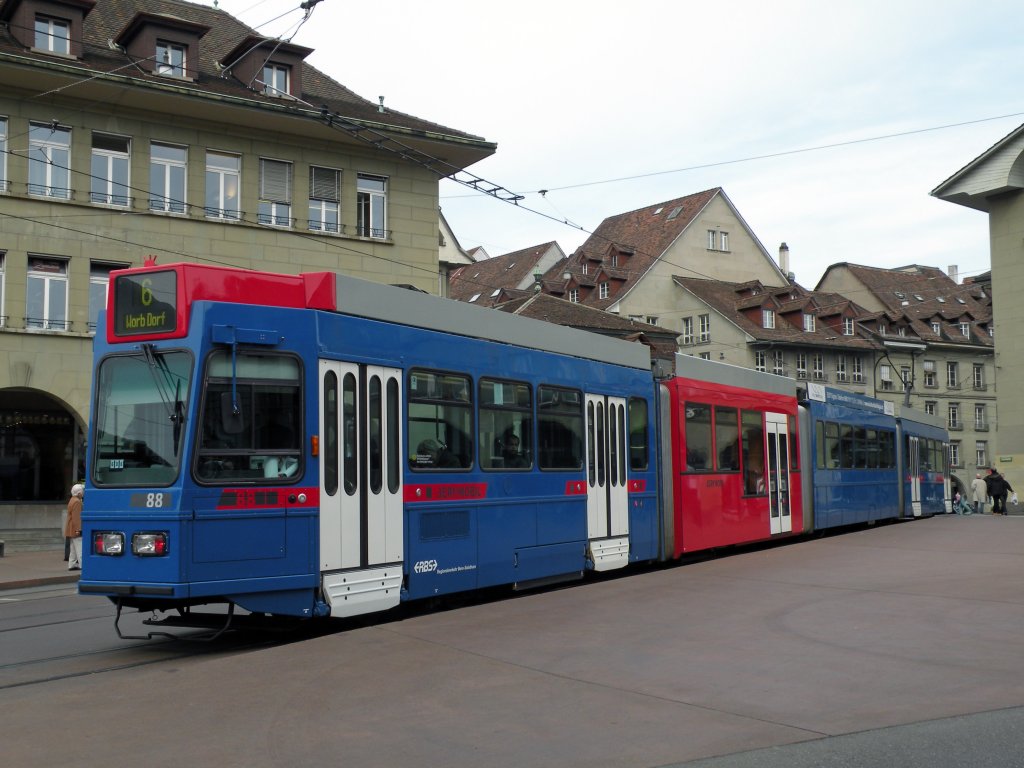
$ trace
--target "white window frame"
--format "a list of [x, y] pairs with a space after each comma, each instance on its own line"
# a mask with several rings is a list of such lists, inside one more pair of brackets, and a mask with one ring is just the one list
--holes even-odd
[[308, 229], [312, 231], [339, 233], [341, 229], [340, 214], [341, 177], [343, 172], [339, 169], [311, 165], [309, 172], [309, 208]]
[[969, 338], [970, 336], [970, 324], [966, 322], [959, 323], [959, 328], [962, 336]]
[[780, 350], [773, 350], [772, 359], [772, 373], [781, 376], [785, 374], [784, 353]]
[[892, 380], [891, 367], [887, 364], [883, 364], [879, 366], [879, 372], [880, 388], [885, 391], [889, 391], [893, 389], [893, 384]]
[[910, 385], [912, 372], [910, 366], [901, 366], [900, 373], [901, 377], [902, 391], [907, 391]]
[[924, 411], [926, 414], [934, 416], [936, 412], [937, 401], [926, 401], [924, 405]]
[[812, 358], [812, 362], [813, 376], [815, 380], [825, 380], [824, 369], [824, 356], [820, 353], [813, 353]]
[[30, 123], [28, 164], [29, 168], [28, 192], [30, 196], [71, 199], [70, 181], [71, 129], [57, 125]]
[[762, 324], [765, 329], [775, 329], [775, 312], [771, 309], [764, 308], [766, 309], [762, 309]]
[[987, 441], [980, 440], [976, 442], [976, 467], [983, 467], [988, 466], [987, 447]]
[[290, 162], [260, 157], [259, 166], [259, 196], [257, 222], [263, 225], [284, 228], [290, 228], [292, 224], [292, 208], [293, 164]]
[[[26, 289], [25, 328], [32, 331], [53, 330], [64, 331], [69, 329], [68, 312], [68, 260], [30, 255]], [[42, 293], [40, 298], [42, 307], [32, 307], [34, 283], [41, 283]], [[33, 269], [34, 264], [48, 264], [56, 269]], [[36, 311], [40, 311], [40, 316], [32, 315]]]
[[854, 320], [851, 318], [843, 318], [843, 335], [848, 336], [854, 335]]
[[807, 313], [803, 313], [803, 328], [805, 332], [814, 332], [816, 329], [816, 319], [815, 315]]
[[953, 467], [960, 467], [960, 440], [951, 440], [949, 444], [950, 464]]
[[6, 117], [0, 117], [0, 194], [9, 191], [9, 181], [7, 175], [7, 128], [8, 122]]
[[5, 300], [5, 266], [6, 252], [0, 250], [0, 329], [6, 325], [6, 318], [4, 302]]
[[[240, 201], [241, 183], [241, 156], [209, 149], [206, 153], [206, 194], [204, 211], [207, 218], [225, 221], [238, 221], [241, 217]], [[235, 207], [228, 207], [233, 202]]]
[[767, 372], [767, 352], [762, 350], [757, 350], [755, 353], [755, 370], [759, 372]]
[[[150, 182], [149, 211], [174, 214], [183, 214], [187, 213], [188, 147], [158, 142], [150, 142]], [[161, 189], [156, 188], [154, 177], [156, 173], [160, 174], [159, 182]]]
[[267, 96], [278, 97], [290, 95], [290, 77], [291, 69], [289, 66], [268, 62], [263, 67], [261, 76], [263, 85], [263, 89], [262, 93]]
[[852, 380], [857, 383], [864, 383], [863, 360], [859, 355], [854, 355], [852, 358]]
[[698, 316], [698, 343], [705, 343], [710, 342], [710, 314], [703, 314]]
[[979, 390], [985, 389], [984, 363], [973, 363], [973, 385], [974, 389]]
[[98, 332], [98, 312], [106, 308], [107, 304], [109, 281], [109, 273], [116, 269], [123, 269], [130, 265], [124, 264], [115, 264], [95, 261], [90, 263], [89, 296], [89, 310], [88, 331], [92, 333]]
[[947, 411], [948, 417], [947, 425], [949, 429], [961, 430], [963, 426], [960, 415], [960, 404], [957, 402], [949, 402]]
[[960, 389], [959, 379], [958, 362], [947, 362], [946, 366], [947, 372], [947, 389]]
[[803, 352], [798, 352], [796, 356], [796, 379], [808, 379], [807, 357], [807, 353]]
[[599, 299], [607, 299], [610, 294], [610, 287], [608, 281], [603, 281], [598, 285], [599, 291]]
[[579, 303], [579, 288], [573, 288], [569, 290], [569, 301], [572, 303]]
[[719, 236], [719, 250], [724, 251], [729, 251], [729, 233], [725, 231], [720, 231]]
[[187, 70], [187, 46], [173, 42], [160, 39], [156, 40], [154, 73], [158, 75], [169, 77], [184, 78]]
[[932, 331], [937, 335], [941, 334], [941, 326], [939, 322], [932, 322], [931, 327]]
[[122, 208], [131, 206], [131, 138], [94, 132], [92, 138], [90, 185], [90, 203]]
[[976, 403], [975, 406], [974, 424], [975, 430], [983, 431], [988, 429], [987, 407], [985, 403]]
[[360, 236], [376, 239], [388, 239], [387, 221], [388, 211], [388, 179], [383, 176], [359, 173], [357, 177], [357, 231]]
[[682, 326], [682, 344], [685, 346], [692, 345], [694, 341], [693, 327], [693, 320], [692, 316], [682, 318], [681, 328]]
[[836, 382], [845, 382], [847, 379], [847, 361], [845, 355], [839, 354], [836, 358]]
[[43, 14], [36, 14], [34, 21], [34, 42], [33, 49], [63, 55], [70, 55], [70, 45], [71, 25], [70, 21]]

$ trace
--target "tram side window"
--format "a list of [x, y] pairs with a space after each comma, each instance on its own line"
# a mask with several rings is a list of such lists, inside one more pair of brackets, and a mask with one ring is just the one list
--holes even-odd
[[712, 469], [711, 459], [713, 447], [711, 425], [711, 405], [688, 402], [685, 405], [684, 421], [685, 471], [706, 471]]
[[542, 469], [580, 469], [583, 465], [584, 441], [583, 399], [580, 391], [553, 386], [541, 385], [537, 391], [538, 466]]
[[868, 454], [867, 435], [867, 429], [861, 426], [856, 426], [851, 428], [851, 443], [853, 450], [852, 462], [854, 468], [862, 469], [867, 467], [868, 463], [867, 454]]
[[649, 432], [648, 419], [648, 405], [646, 400], [634, 397], [629, 399], [629, 455], [630, 469], [634, 471], [647, 470], [649, 461], [648, 452], [648, 436]]
[[532, 392], [529, 384], [489, 379], [481, 379], [479, 383], [479, 412], [478, 439], [481, 467], [486, 470], [509, 470], [528, 469], [533, 466], [533, 433]]
[[408, 389], [408, 413], [407, 430], [411, 469], [421, 471], [470, 469], [473, 460], [471, 381], [469, 377], [459, 374], [418, 370], [412, 370], [409, 374]]
[[895, 433], [890, 430], [879, 431], [878, 437], [879, 439], [879, 467], [885, 469], [891, 469], [896, 467], [895, 452]]
[[716, 406], [714, 410], [715, 428], [715, 442], [717, 454], [717, 469], [722, 472], [739, 471], [740, 467], [739, 430], [737, 410], [733, 408], [724, 408]]
[[199, 481], [211, 482], [244, 480], [269, 483], [296, 482], [302, 474], [301, 425], [302, 404], [300, 366], [295, 357], [239, 352], [234, 364], [228, 351], [217, 351], [208, 358], [205, 392], [201, 417], [200, 439], [195, 471]]
[[796, 416], [790, 415], [788, 419], [790, 458], [790, 471], [799, 471], [798, 431]]
[[767, 491], [764, 475], [764, 437], [763, 418], [761, 412], [743, 410], [741, 414], [742, 438], [742, 460], [745, 495], [766, 495]]

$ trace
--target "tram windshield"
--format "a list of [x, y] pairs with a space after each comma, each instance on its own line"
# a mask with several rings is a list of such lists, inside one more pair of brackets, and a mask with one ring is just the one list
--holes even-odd
[[177, 477], [181, 462], [185, 415], [187, 411], [193, 358], [185, 351], [157, 352], [150, 345], [143, 345], [142, 354], [110, 356], [101, 362], [98, 370], [94, 422], [93, 481], [99, 486], [166, 486]]

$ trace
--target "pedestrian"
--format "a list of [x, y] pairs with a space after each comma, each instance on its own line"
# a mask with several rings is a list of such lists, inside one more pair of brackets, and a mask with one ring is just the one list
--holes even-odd
[[67, 509], [67, 519], [65, 524], [64, 535], [70, 539], [69, 561], [69, 570], [81, 570], [82, 558], [82, 526], [81, 517], [84, 495], [84, 485], [76, 484], [72, 487]]
[[985, 479], [989, 496], [991, 496], [993, 505], [992, 512], [995, 515], [1006, 515], [1006, 502], [1008, 494], [1014, 490], [1006, 480], [995, 468], [989, 469], [989, 474]]
[[987, 486], [980, 473], [976, 473], [976, 477], [971, 484], [972, 498], [975, 513], [979, 514], [983, 514], [988, 495]]

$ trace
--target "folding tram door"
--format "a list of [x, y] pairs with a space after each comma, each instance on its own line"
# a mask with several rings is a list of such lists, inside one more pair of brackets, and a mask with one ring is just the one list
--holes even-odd
[[784, 414], [768, 412], [765, 415], [767, 447], [767, 490], [769, 495], [770, 529], [771, 534], [786, 533], [792, 531], [790, 482], [789, 469], [790, 462], [789, 452], [788, 417]]
[[351, 616], [392, 608], [400, 602], [403, 550], [401, 370], [329, 360], [319, 360], [320, 505], [319, 563], [323, 598], [330, 606], [332, 616]]
[[920, 517], [922, 513], [922, 504], [920, 438], [912, 435], [906, 435], [906, 459], [907, 465], [905, 469], [910, 493], [909, 501], [913, 517]]
[[627, 478], [628, 456], [628, 432], [625, 398], [586, 394], [586, 447], [588, 550], [595, 570], [602, 571], [623, 567], [628, 564], [629, 548], [629, 519]]

